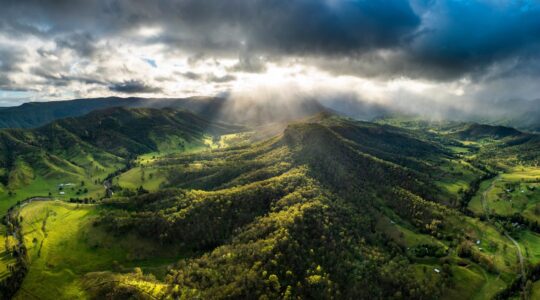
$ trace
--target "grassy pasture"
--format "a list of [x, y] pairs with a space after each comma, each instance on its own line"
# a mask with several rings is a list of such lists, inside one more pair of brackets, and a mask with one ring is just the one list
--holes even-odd
[[498, 275], [489, 273], [484, 270], [475, 264], [472, 264], [467, 266], [452, 266], [451, 269], [453, 276], [453, 287], [448, 289], [442, 299], [473, 299], [478, 300], [491, 299], [498, 292], [506, 287], [506, 283]]
[[472, 199], [469, 204], [469, 209], [478, 215], [483, 214], [482, 198], [484, 194], [489, 213], [508, 216], [518, 213], [533, 221], [540, 221], [540, 168], [532, 167], [515, 167], [502, 174], [498, 177], [491, 180], [485, 181], [481, 184], [479, 191]]
[[521, 231], [517, 240], [522, 250], [524, 258], [532, 264], [536, 264], [540, 263], [540, 235], [536, 233], [529, 230]]
[[145, 273], [151, 273], [162, 278], [165, 274], [167, 266], [176, 261], [182, 256], [178, 249], [171, 249], [161, 248], [155, 243], [142, 240], [132, 235], [118, 237], [112, 236], [92, 224], [100, 209], [95, 206], [71, 204], [58, 201], [44, 201], [31, 203], [22, 208], [20, 215], [24, 218], [22, 226], [25, 244], [27, 245], [30, 263], [29, 271], [16, 298], [21, 299], [27, 299], [29, 294], [42, 299], [83, 299], [88, 297], [83, 284], [84, 276], [90, 272], [108, 271], [123, 272], [129, 271], [136, 267], [141, 267]]
[[440, 167], [443, 173], [435, 175], [435, 184], [441, 188], [452, 199], [456, 200], [461, 197], [460, 192], [470, 189], [471, 183], [482, 175], [482, 173], [469, 163], [461, 159], [455, 160], [448, 160], [442, 165]]
[[407, 247], [412, 247], [420, 245], [436, 245], [441, 247], [446, 248], [446, 245], [445, 245], [430, 235], [418, 233], [411, 228], [405, 224], [398, 224], [402, 222], [400, 221], [397, 222], [387, 217], [381, 216], [377, 224], [377, 230], [383, 232], [390, 237], [395, 241], [402, 246]]
[[226, 148], [235, 145], [239, 145], [247, 141], [250, 137], [250, 133], [237, 133], [233, 134], [228, 134], [217, 137], [205, 136], [204, 141], [204, 146], [197, 144], [192, 144], [183, 148], [178, 148], [174, 151], [158, 152], [149, 153], [138, 156], [135, 161], [137, 166], [132, 168], [116, 177], [112, 183], [117, 183], [120, 187], [134, 190], [141, 186], [145, 189], [151, 191], [157, 191], [163, 184], [167, 182], [166, 171], [161, 167], [156, 165], [157, 162], [168, 157], [172, 154], [189, 153]]
[[123, 173], [117, 177], [117, 181], [119, 186], [123, 188], [132, 189], [136, 189], [141, 186], [145, 189], [151, 191], [156, 191], [160, 188], [161, 184], [166, 183], [165, 171], [160, 169], [159, 167], [153, 167], [135, 167]]
[[484, 214], [484, 211], [482, 203], [482, 196], [491, 186], [493, 181], [497, 179], [493, 178], [482, 182], [480, 185], [478, 192], [474, 195], [468, 205], [468, 209], [475, 213], [476, 215], [480, 215]]
[[[89, 198], [98, 199], [104, 195], [104, 188], [101, 182], [107, 175], [120, 165], [114, 165], [107, 168], [101, 166], [97, 169], [87, 170], [79, 174], [65, 173], [58, 173], [63, 176], [50, 176], [36, 175], [29, 183], [12, 190], [10, 195], [8, 188], [0, 189], [0, 218], [4, 217], [8, 209], [14, 205], [19, 201], [22, 201], [28, 198], [39, 196], [45, 197], [49, 196], [56, 199], [67, 201], [71, 198]], [[13, 259], [5, 251], [6, 236], [3, 233], [0, 237], [0, 271], [0, 277], [7, 275], [4, 271], [9, 263], [13, 263]], [[0, 224], [0, 231], [5, 230], [4, 225]], [[61, 191], [60, 184], [63, 184]]]
[[530, 299], [540, 299], [540, 281], [537, 281], [533, 283], [531, 291]]
[[[517, 255], [514, 247], [508, 239], [501, 234], [492, 226], [473, 218], [466, 218], [462, 223], [466, 235], [474, 241], [474, 250], [487, 256], [493, 263], [497, 271], [489, 272], [473, 261], [458, 257], [454, 249], [429, 235], [418, 233], [409, 225], [403, 223], [397, 218], [390, 218], [381, 216], [377, 225], [377, 230], [392, 238], [397, 243], [404, 247], [410, 248], [420, 245], [436, 245], [449, 250], [448, 255], [440, 259], [434, 258], [419, 258], [416, 264], [417, 276], [428, 283], [432, 277], [439, 275], [433, 269], [441, 269], [444, 260], [450, 260], [455, 262], [451, 267], [451, 285], [446, 289], [442, 299], [490, 299], [498, 292], [506, 287], [517, 270]], [[528, 232], [521, 243], [522, 250], [525, 247], [537, 249], [537, 244], [540, 240], [536, 234]], [[531, 251], [531, 262], [536, 261], [538, 253]], [[462, 264], [457, 264], [458, 260]]]
[[0, 242], [0, 280], [4, 278], [9, 275], [9, 271], [7, 266], [16, 262], [9, 252], [7, 248], [11, 244], [15, 242], [12, 236], [6, 237], [6, 227], [2, 224], [0, 227], [0, 233], [1, 237]]

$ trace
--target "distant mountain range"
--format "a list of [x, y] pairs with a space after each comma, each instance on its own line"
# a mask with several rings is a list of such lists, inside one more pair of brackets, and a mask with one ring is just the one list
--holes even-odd
[[113, 107], [132, 107], [163, 108], [167, 107], [176, 108], [183, 108], [197, 113], [201, 115], [210, 116], [217, 111], [222, 103], [223, 99], [198, 97], [177, 99], [159, 99], [129, 98], [109, 97], [107, 98], [99, 98], [81, 99], [61, 101], [39, 102], [30, 102], [14, 107], [8, 107], [0, 108], [0, 128], [31, 128], [41, 126], [58, 119], [81, 116], [95, 110]]
[[323, 111], [327, 109], [316, 101], [311, 100], [286, 102], [261, 102], [249, 99], [236, 100], [232, 101], [224, 98], [212, 97], [170, 98], [165, 99], [149, 98], [129, 98], [110, 97], [104, 98], [78, 99], [74, 100], [43, 102], [30, 102], [14, 107], [6, 107], [0, 108], [0, 128], [31, 128], [38, 127], [62, 118], [83, 116], [91, 111], [113, 107], [142, 108], [171, 108], [188, 110], [206, 119], [235, 124], [259, 125], [275, 122], [286, 122]]
[[[206, 119], [232, 124], [255, 125], [263, 125], [271, 123], [286, 123], [303, 117], [307, 117], [320, 112], [329, 111], [362, 120], [370, 121], [376, 118], [387, 117], [395, 117], [405, 114], [394, 107], [347, 98], [325, 99], [320, 100], [303, 98], [292, 100], [277, 99], [270, 101], [261, 101], [251, 98], [192, 97], [186, 98], [142, 98], [132, 97], [128, 98], [112, 97], [43, 102], [30, 102], [14, 107], [0, 107], [0, 128], [34, 128], [62, 118], [82, 116], [92, 111], [111, 107], [170, 108], [189, 110]], [[446, 114], [448, 120], [514, 127], [524, 131], [540, 132], [540, 101], [516, 101], [493, 104], [483, 103], [476, 109], [472, 111], [451, 111]], [[492, 106], [501, 107], [512, 107], [511, 110], [496, 111]], [[418, 116], [429, 120], [429, 116]], [[417, 116], [410, 113], [406, 117]]]

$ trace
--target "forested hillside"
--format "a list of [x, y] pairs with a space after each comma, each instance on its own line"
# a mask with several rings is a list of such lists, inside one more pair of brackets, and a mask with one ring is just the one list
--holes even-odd
[[[452, 289], [452, 266], [439, 267], [443, 273], [439, 275], [421, 261], [420, 257], [446, 257], [450, 246], [465, 240], [474, 223], [457, 211], [439, 204], [447, 201], [444, 191], [434, 183], [437, 178], [429, 174], [441, 171], [441, 166], [449, 163], [453, 156], [440, 145], [415, 136], [413, 132], [392, 127], [359, 122], [325, 114], [289, 126], [281, 136], [254, 145], [199, 154], [165, 157], [151, 163], [169, 168], [164, 190], [127, 198], [123, 197], [106, 200], [103, 204], [108, 208], [97, 221], [115, 236], [134, 233], [162, 244], [179, 244], [190, 251], [203, 252], [202, 256], [181, 261], [166, 278], [167, 290], [160, 290], [161, 296], [196, 298], [393, 298], [439, 298], [447, 288]], [[94, 297], [138, 295], [143, 298], [145, 293], [122, 284], [133, 275], [116, 275], [120, 284], [111, 284], [91, 289]], [[424, 242], [402, 241], [399, 235], [403, 229]], [[385, 231], [380, 228], [384, 222], [392, 225]], [[439, 260], [440, 265], [449, 264], [448, 258]]]
[[48, 177], [61, 177], [69, 174], [79, 175], [113, 167], [126, 162], [137, 155], [150, 152], [192, 148], [205, 146], [205, 138], [238, 130], [239, 128], [209, 122], [188, 112], [169, 109], [140, 109], [111, 108], [93, 112], [83, 117], [63, 119], [33, 130], [13, 129], [0, 130], [0, 165], [1, 183], [4, 187], [14, 189], [29, 183], [38, 176]]

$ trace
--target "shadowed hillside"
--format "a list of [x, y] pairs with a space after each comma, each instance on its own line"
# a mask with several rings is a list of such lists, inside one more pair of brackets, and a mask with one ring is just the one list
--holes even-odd
[[514, 128], [502, 126], [496, 126], [477, 124], [469, 124], [465, 129], [457, 131], [454, 134], [457, 138], [467, 140], [477, 140], [485, 138], [500, 139], [509, 137], [513, 137], [521, 135], [522, 133]]

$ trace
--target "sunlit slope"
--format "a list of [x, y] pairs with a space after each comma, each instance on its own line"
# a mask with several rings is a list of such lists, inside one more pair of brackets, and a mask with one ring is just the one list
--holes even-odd
[[[36, 197], [48, 197], [67, 201], [94, 202], [106, 195], [103, 181], [106, 177], [129, 164], [132, 158], [144, 153], [153, 152], [167, 153], [189, 151], [208, 148], [208, 142], [227, 133], [236, 132], [239, 128], [209, 122], [188, 112], [169, 109], [136, 109], [112, 108], [107, 110], [94, 112], [84, 117], [64, 119], [33, 130], [13, 129], [0, 130], [0, 216], [4, 216], [8, 208], [25, 199]], [[1, 248], [0, 276], [6, 276], [8, 264], [14, 263], [8, 246]], [[2, 245], [6, 244], [3, 237]]]
[[92, 205], [82, 205], [70, 204], [57, 201], [47, 202], [42, 201], [32, 203], [24, 207], [21, 216], [23, 220], [22, 229], [25, 244], [28, 250], [28, 263], [30, 271], [26, 276], [15, 299], [23, 299], [33, 298], [46, 299], [84, 299], [90, 296], [85, 286], [87, 283], [84, 276], [90, 272], [131, 272], [135, 266], [141, 267], [144, 272], [151, 272], [160, 278], [164, 277], [167, 266], [184, 256], [177, 248], [164, 246], [130, 235], [122, 237], [113, 237], [92, 224], [99, 212], [99, 208]]
[[[46, 197], [69, 201], [92, 203], [105, 196], [104, 179], [111, 174], [129, 165], [132, 159], [143, 153], [156, 153], [163, 154], [210, 149], [214, 140], [218, 143], [223, 136], [243, 129], [241, 128], [210, 122], [188, 112], [170, 109], [136, 109], [112, 108], [102, 111], [97, 111], [83, 117], [64, 119], [33, 130], [11, 129], [0, 130], [0, 215], [4, 215], [8, 209], [19, 201], [34, 197]], [[7, 266], [13, 262], [10, 246], [5, 246], [1, 253], [3, 258], [0, 264], [0, 277], [8, 274]], [[113, 260], [107, 260], [109, 265]]]

